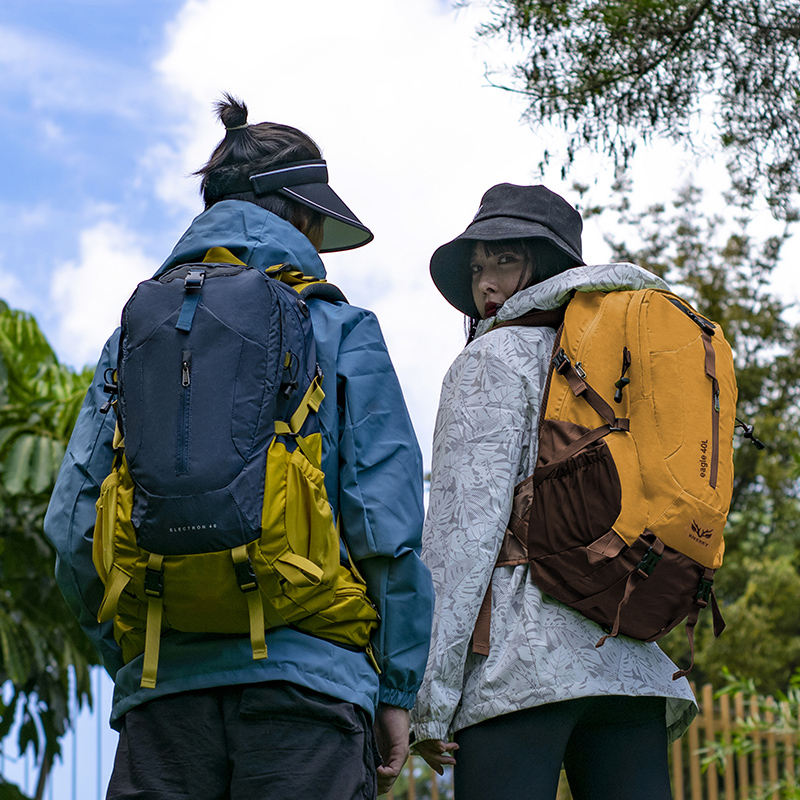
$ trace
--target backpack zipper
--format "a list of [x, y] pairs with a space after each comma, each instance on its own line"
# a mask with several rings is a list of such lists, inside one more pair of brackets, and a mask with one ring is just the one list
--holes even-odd
[[185, 349], [181, 356], [181, 367], [180, 374], [181, 396], [179, 403], [179, 411], [176, 450], [176, 475], [184, 475], [189, 473], [189, 444], [191, 409], [191, 351]]

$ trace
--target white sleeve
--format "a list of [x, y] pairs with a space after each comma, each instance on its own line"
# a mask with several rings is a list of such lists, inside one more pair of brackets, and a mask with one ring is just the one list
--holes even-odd
[[[462, 692], [464, 668], [476, 619], [502, 543], [521, 464], [536, 456], [526, 451], [535, 446], [542, 381], [538, 358], [548, 359], [546, 338], [528, 331], [496, 331], [478, 339], [457, 358], [444, 380], [434, 436], [429, 506], [423, 531], [423, 559], [433, 575], [436, 598], [431, 646], [426, 672], [413, 714], [415, 739], [445, 739]], [[521, 353], [530, 369], [520, 369]]]

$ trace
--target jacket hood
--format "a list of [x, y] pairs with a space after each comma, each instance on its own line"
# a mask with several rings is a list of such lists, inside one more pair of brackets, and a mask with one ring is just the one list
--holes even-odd
[[323, 280], [326, 275], [325, 267], [314, 247], [305, 235], [284, 219], [250, 202], [238, 200], [226, 200], [217, 203], [194, 219], [167, 259], [157, 271], [156, 277], [176, 265], [202, 261], [207, 251], [212, 247], [224, 247], [246, 264], [262, 270], [277, 264], [288, 263], [302, 270], [304, 274]]
[[480, 321], [475, 335], [480, 335], [492, 328], [495, 322], [514, 319], [534, 309], [547, 310], [554, 309], [565, 303], [574, 291], [592, 292], [597, 291], [637, 290], [650, 288], [664, 290], [669, 288], [665, 281], [649, 271], [630, 263], [619, 263], [574, 267], [514, 295], [503, 304], [496, 316]]

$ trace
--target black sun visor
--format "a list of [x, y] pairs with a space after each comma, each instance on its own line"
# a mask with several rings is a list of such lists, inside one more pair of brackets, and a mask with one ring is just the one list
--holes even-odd
[[250, 188], [258, 195], [277, 192], [296, 202], [318, 211], [325, 216], [321, 252], [329, 252], [353, 249], [366, 244], [373, 239], [373, 234], [354, 214], [328, 184], [328, 174], [326, 162], [322, 159], [286, 164], [271, 170], [249, 176]]

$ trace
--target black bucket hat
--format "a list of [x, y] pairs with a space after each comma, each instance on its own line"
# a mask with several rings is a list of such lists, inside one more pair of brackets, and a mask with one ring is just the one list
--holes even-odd
[[430, 270], [434, 283], [445, 298], [457, 309], [473, 318], [480, 316], [473, 299], [471, 277], [467, 269], [474, 242], [529, 238], [537, 238], [547, 240], [567, 256], [571, 266], [583, 265], [581, 241], [582, 216], [563, 198], [542, 185], [522, 186], [505, 183], [492, 187], [484, 194], [477, 214], [464, 232], [454, 240], [438, 248], [431, 257]]
[[354, 214], [328, 184], [328, 172], [326, 162], [321, 159], [284, 164], [258, 173], [228, 181], [225, 186], [225, 194], [252, 191], [258, 196], [274, 192], [315, 210], [324, 215], [323, 239], [319, 252], [331, 252], [352, 249], [368, 244], [374, 237], [372, 233]]

